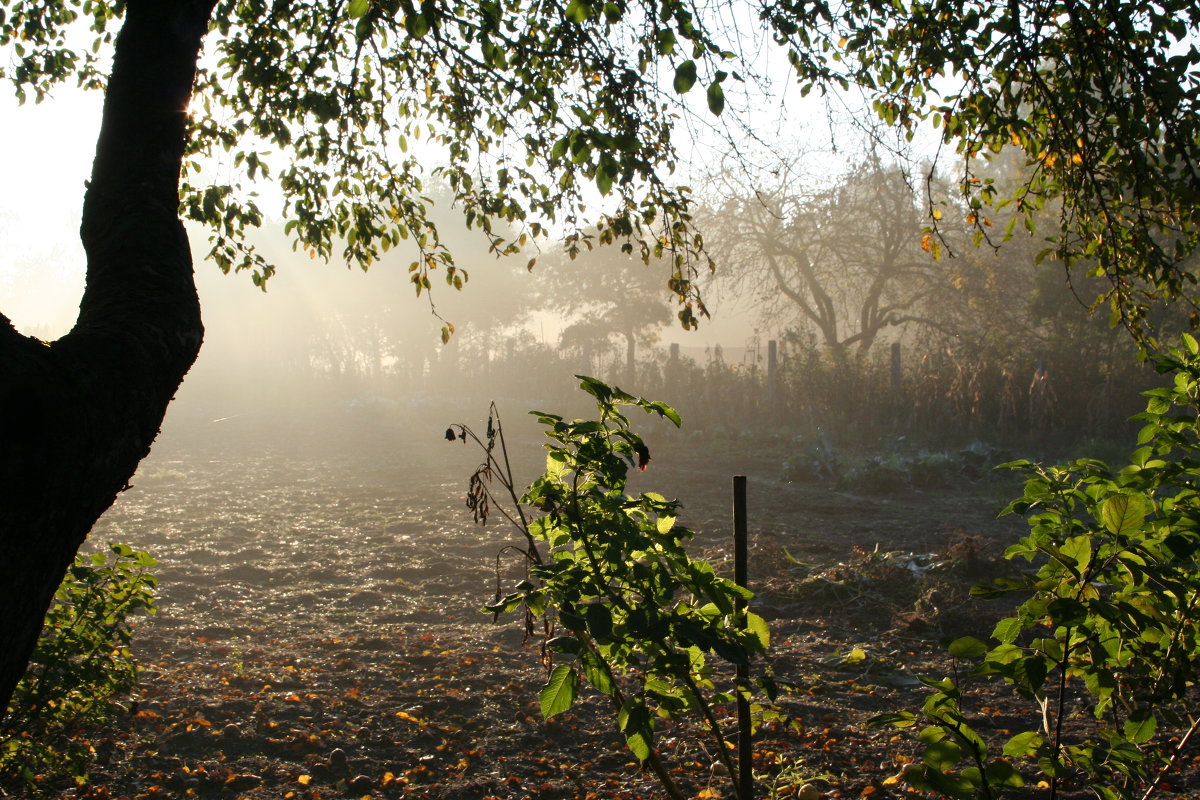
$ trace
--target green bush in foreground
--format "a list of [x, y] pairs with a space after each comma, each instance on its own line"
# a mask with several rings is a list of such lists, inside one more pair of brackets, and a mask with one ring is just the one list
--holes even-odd
[[[1186, 334], [1181, 347], [1155, 359], [1158, 371], [1174, 374], [1172, 385], [1150, 391], [1146, 411], [1134, 418], [1145, 422], [1129, 465], [1116, 472], [1101, 461], [1083, 459], [1051, 468], [1020, 460], [1004, 466], [1026, 473], [1025, 493], [1005, 510], [1029, 515], [1030, 533], [1005, 554], [1038, 564], [1037, 571], [1021, 580], [1000, 580], [974, 588], [976, 596], [995, 597], [1015, 592], [1025, 597], [1014, 615], [1000, 621], [991, 634], [992, 646], [973, 636], [951, 643], [951, 655], [974, 663], [969, 680], [1003, 680], [1030, 703], [1030, 723], [1004, 741], [997, 756], [974, 728], [968, 708], [969, 681], [926, 680], [934, 690], [920, 714], [898, 713], [877, 716], [876, 723], [910, 727], [923, 720], [921, 760], [904, 775], [911, 786], [957, 798], [999, 798], [1005, 790], [1037, 782], [1051, 799], [1068, 788], [1086, 788], [1103, 800], [1147, 800], [1159, 790], [1187, 751], [1200, 725], [1197, 693], [1200, 641], [1200, 345]], [[1096, 723], [1082, 732], [1068, 719], [1090, 712]]]
[[59, 588], [25, 676], [18, 685], [0, 727], [0, 787], [33, 791], [51, 777], [70, 775], [80, 782], [85, 780], [87, 766], [94, 754], [89, 744], [76, 738], [84, 729], [107, 721], [118, 707], [119, 699], [136, 685], [139, 669], [129, 649], [132, 632], [130, 616], [137, 612], [154, 613], [155, 578], [147, 573], [157, 562], [147, 554], [123, 545], [111, 545], [108, 552], [77, 556]]
[[[607, 699], [630, 751], [654, 773], [670, 797], [683, 800], [655, 746], [655, 720], [689, 717], [699, 722], [737, 795], [737, 767], [732, 763], [718, 706], [734, 702], [738, 693], [753, 694], [752, 684], [738, 685], [712, 662], [744, 665], [765, 654], [769, 637], [766, 621], [740, 607], [752, 594], [717, 574], [708, 562], [689, 558], [683, 546], [693, 533], [676, 522], [680, 504], [655, 493], [625, 494], [628, 471], [649, 463], [649, 451], [621, 409], [638, 409], [680, 425], [678, 414], [666, 404], [633, 397], [592, 378], [580, 376], [581, 388], [597, 401], [598, 419], [568, 421], [555, 414], [532, 412], [546, 428], [547, 470], [517, 499], [494, 406], [484, 444], [466, 426], [453, 426], [446, 437], [476, 440], [487, 452], [487, 460], [472, 478], [469, 504], [480, 521], [497, 508], [525, 535], [528, 578], [486, 608], [497, 615], [523, 609], [531, 631], [534, 619], [542, 620], [547, 638], [544, 651], [549, 677], [540, 697], [543, 716], [548, 718], [573, 707], [585, 682]], [[486, 484], [498, 477], [508, 494], [503, 506], [497, 504]], [[756, 683], [771, 697], [774, 684], [768, 674]], [[756, 707], [758, 719], [770, 712]], [[539, 512], [529, 520], [525, 508]]]

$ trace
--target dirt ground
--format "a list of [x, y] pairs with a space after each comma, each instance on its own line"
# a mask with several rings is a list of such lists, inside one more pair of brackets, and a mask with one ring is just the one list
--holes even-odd
[[[649, 773], [640, 772], [601, 705], [594, 699], [546, 723], [538, 716], [537, 695], [544, 677], [535, 644], [525, 644], [518, 619], [493, 621], [478, 609], [493, 593], [495, 553], [514, 537], [497, 523], [479, 529], [462, 503], [467, 479], [480, 454], [442, 438], [449, 419], [432, 412], [418, 422], [345, 413], [317, 421], [250, 416], [175, 420], [126, 493], [93, 533], [94, 546], [116, 541], [150, 551], [160, 562], [161, 611], [138, 623], [137, 654], [147, 667], [134, 706], [94, 740], [98, 758], [88, 786], [62, 795], [101, 798], [499, 798], [634, 798], [663, 796]], [[698, 551], [728, 568], [732, 474], [748, 475], [754, 605], [772, 624], [775, 674], [796, 687], [779, 702], [794, 724], [767, 726], [756, 738], [756, 769], [781, 792], [812, 778], [827, 797], [906, 797], [895, 777], [915, 751], [907, 733], [865, 727], [865, 719], [883, 710], [918, 709], [924, 693], [914, 676], [946, 669], [938, 643], [943, 637], [987, 633], [999, 609], [974, 603], [965, 588], [1023, 528], [1020, 520], [994, 518], [1015, 484], [967, 482], [951, 492], [913, 491], [864, 494], [781, 480], [781, 446], [657, 439], [649, 436], [654, 461], [635, 487], [683, 499]], [[664, 753], [681, 784], [695, 797], [725, 797], [714, 755], [684, 729], [666, 726], [658, 732]], [[512, 443], [519, 480], [527, 483], [541, 468], [539, 444], [523, 429]], [[1015, 723], [1002, 692], [980, 711], [981, 727], [1001, 733]]]

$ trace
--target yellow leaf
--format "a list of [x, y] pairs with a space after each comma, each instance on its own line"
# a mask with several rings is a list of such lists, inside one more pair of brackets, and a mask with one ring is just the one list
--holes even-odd
[[311, 775], [306, 774], [298, 775], [297, 781], [302, 785], [308, 785], [312, 779]]
[[933, 219], [938, 220], [942, 219], [943, 215], [941, 210], [935, 208], [932, 212]]
[[706, 800], [710, 798], [719, 798], [723, 795], [718, 791], [711, 788], [707, 788], [703, 790], [696, 796], [697, 800]]

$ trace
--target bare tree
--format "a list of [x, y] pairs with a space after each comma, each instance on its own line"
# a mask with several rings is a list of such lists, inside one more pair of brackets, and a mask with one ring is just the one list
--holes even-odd
[[632, 384], [636, 378], [637, 343], [654, 343], [662, 328], [672, 323], [669, 301], [665, 298], [663, 270], [615, 247], [597, 247], [593, 249], [584, 248], [572, 258], [565, 249], [550, 256], [538, 268], [543, 275], [538, 290], [538, 303], [541, 308], [562, 314], [568, 320], [562, 344], [589, 352], [603, 349], [603, 341], [618, 336], [625, 346], [625, 380]]
[[835, 353], [864, 356], [885, 329], [913, 322], [935, 323], [923, 314], [923, 304], [931, 295], [942, 273], [924, 247], [922, 228], [927, 215], [907, 173], [899, 165], [885, 164], [872, 153], [832, 183], [819, 184], [801, 174], [795, 161], [775, 171], [771, 188], [752, 188], [728, 171], [718, 176], [709, 246], [726, 268], [720, 281], [731, 292], [758, 300], [762, 316], [781, 325], [814, 326], [823, 344]]

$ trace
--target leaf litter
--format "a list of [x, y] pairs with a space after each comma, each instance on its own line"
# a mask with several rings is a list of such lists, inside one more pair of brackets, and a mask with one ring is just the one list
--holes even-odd
[[[92, 536], [94, 543], [121, 542], [150, 551], [160, 562], [160, 613], [139, 621], [134, 648], [145, 669], [136, 697], [108, 728], [90, 733], [97, 757], [86, 784], [47, 793], [79, 798], [406, 798], [635, 800], [660, 796], [651, 774], [641, 772], [594, 698], [544, 721], [537, 700], [546, 676], [518, 625], [495, 625], [478, 610], [494, 590], [494, 553], [510, 539], [503, 527], [475, 527], [462, 504], [473, 455], [447, 446], [436, 422], [406, 420], [367, 426], [336, 418], [323, 425], [234, 421], [221, 425], [193, 421], [175, 425]], [[772, 662], [778, 677], [794, 686], [779, 702], [789, 721], [766, 724], [756, 738], [756, 771], [785, 798], [811, 780], [826, 797], [907, 797], [896, 776], [916, 751], [892, 731], [866, 728], [865, 719], [887, 709], [919, 707], [922, 695], [910, 675], [945, 666], [936, 640], [995, 612], [959, 605], [942, 616], [933, 597], [921, 609], [912, 596], [862, 584], [862, 569], [842, 594], [805, 591], [804, 577], [814, 571], [830, 581], [861, 553], [945, 553], [966, 533], [999, 550], [1019, 531], [1011, 521], [996, 521], [991, 502], [969, 493], [869, 498], [780, 481], [779, 459], [737, 451], [723, 454], [667, 442], [657, 447], [653, 467], [637, 480], [683, 502], [705, 557], [728, 568], [729, 475], [749, 474], [754, 606], [772, 625]], [[722, 797], [714, 757], [680, 729], [667, 727], [659, 735], [679, 781], [695, 797]], [[541, 450], [531, 439], [515, 466], [527, 478], [540, 471]], [[997, 695], [985, 711], [1002, 732], [1009, 700]]]

